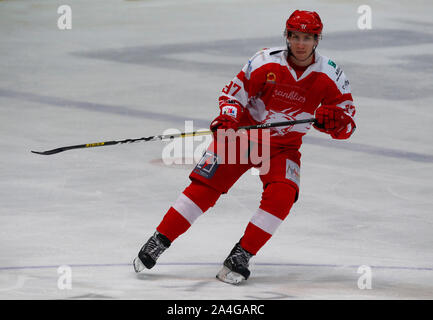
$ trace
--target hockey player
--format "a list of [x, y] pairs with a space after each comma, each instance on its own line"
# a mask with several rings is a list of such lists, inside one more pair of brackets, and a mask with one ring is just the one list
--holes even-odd
[[[319, 15], [315, 12], [295, 10], [286, 21], [284, 33], [286, 47], [264, 49], [255, 54], [232, 81], [223, 89], [219, 99], [220, 115], [212, 121], [210, 127], [215, 133], [223, 129], [236, 129], [240, 126], [315, 117], [316, 121], [313, 125], [316, 129], [329, 135], [334, 139], [348, 139], [355, 129], [354, 115], [355, 110], [348, 80], [340, 67], [328, 58], [321, 55], [316, 51], [321, 35], [323, 26]], [[270, 155], [268, 159], [269, 171], [260, 174], [263, 190], [259, 208], [253, 215], [244, 232], [243, 236], [230, 252], [217, 276], [222, 281], [233, 284], [239, 283], [250, 276], [249, 261], [263, 246], [270, 238], [289, 213], [292, 206], [298, 199], [300, 171], [300, 148], [303, 136], [310, 129], [311, 123], [270, 129]], [[217, 133], [214, 140], [202, 160], [197, 165], [190, 175], [191, 183], [182, 193], [165, 215], [155, 232], [141, 249], [132, 263], [136, 272], [152, 268], [161, 254], [166, 250], [175, 239], [188, 230], [195, 220], [215, 204], [221, 194], [226, 193], [242, 174], [253, 166], [249, 164], [235, 164], [219, 163], [218, 150], [215, 146], [219, 143]]]

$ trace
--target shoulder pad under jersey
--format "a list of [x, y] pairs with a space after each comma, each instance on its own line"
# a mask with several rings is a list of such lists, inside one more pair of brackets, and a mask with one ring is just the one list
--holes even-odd
[[249, 79], [252, 72], [253, 71], [265, 64], [271, 62], [278, 62], [279, 60], [278, 56], [273, 56], [271, 59], [271, 54], [275, 54], [284, 50], [284, 48], [279, 47], [275, 47], [273, 48], [269, 48], [263, 49], [257, 52], [254, 56], [250, 58], [247, 64], [244, 68], [245, 75], [247, 79]]

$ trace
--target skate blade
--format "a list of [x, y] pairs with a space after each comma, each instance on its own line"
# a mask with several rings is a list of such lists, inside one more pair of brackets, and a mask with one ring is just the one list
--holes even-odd
[[138, 273], [144, 270], [145, 268], [144, 264], [141, 261], [137, 256], [133, 261], [133, 266], [136, 273]]
[[231, 284], [238, 284], [245, 280], [245, 277], [238, 273], [232, 271], [228, 268], [225, 266], [223, 266], [223, 267], [218, 273], [215, 277], [223, 282]]

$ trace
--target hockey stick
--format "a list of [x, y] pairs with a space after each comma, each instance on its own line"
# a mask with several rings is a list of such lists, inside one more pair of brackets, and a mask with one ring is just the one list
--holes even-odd
[[[194, 136], [206, 135], [214, 133], [209, 130], [207, 131], [198, 131], [186, 133], [182, 133], [169, 135], [161, 135], [145, 137], [133, 139], [128, 139], [116, 141], [109, 141], [93, 143], [68, 146], [58, 148], [41, 152], [35, 151], [30, 151], [33, 153], [43, 155], [50, 155], [58, 153], [69, 150], [76, 149], [96, 147], [112, 145], [128, 143], [132, 143], [142, 141], [151, 141], [167, 139], [182, 138]], [[294, 125], [304, 123], [311, 123], [315, 121], [314, 117], [309, 119], [306, 119], [289, 121], [269, 123], [262, 124], [249, 126], [243, 126], [238, 128], [238, 130], [241, 129], [249, 130], [254, 129], [264, 129], [273, 127]]]

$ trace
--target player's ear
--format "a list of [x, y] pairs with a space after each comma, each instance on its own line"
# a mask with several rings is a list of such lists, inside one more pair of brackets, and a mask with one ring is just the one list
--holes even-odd
[[316, 34], [314, 37], [314, 44], [313, 48], [315, 49], [313, 49], [314, 51], [317, 47], [319, 42], [319, 38]]

